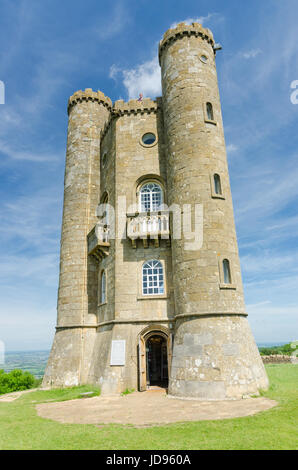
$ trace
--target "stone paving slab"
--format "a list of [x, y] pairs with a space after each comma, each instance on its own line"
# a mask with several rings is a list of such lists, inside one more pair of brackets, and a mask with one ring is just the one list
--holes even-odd
[[138, 426], [163, 425], [169, 423], [208, 420], [216, 420], [248, 416], [267, 410], [277, 405], [275, 401], [262, 397], [231, 401], [214, 401], [208, 402], [193, 400], [184, 400], [168, 397], [165, 392], [149, 391], [145, 392], [137, 392], [124, 396], [106, 396], [83, 399], [77, 399], [63, 402], [36, 404], [37, 413], [41, 417], [65, 423], [96, 424], [128, 424]]

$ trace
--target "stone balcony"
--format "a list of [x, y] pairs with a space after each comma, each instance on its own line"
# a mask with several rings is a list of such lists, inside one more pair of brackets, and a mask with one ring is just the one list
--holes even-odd
[[87, 236], [87, 240], [88, 254], [93, 256], [100, 261], [101, 259], [109, 254], [109, 249], [110, 245], [109, 240], [110, 227], [101, 223], [97, 223], [93, 229], [89, 233]]
[[137, 248], [137, 240], [139, 239], [143, 241], [143, 247], [148, 248], [150, 239], [154, 241], [154, 246], [159, 248], [160, 240], [163, 239], [167, 240], [168, 245], [170, 242], [170, 234], [169, 213], [166, 211], [160, 211], [158, 212], [127, 214], [127, 236], [131, 240], [133, 248]]

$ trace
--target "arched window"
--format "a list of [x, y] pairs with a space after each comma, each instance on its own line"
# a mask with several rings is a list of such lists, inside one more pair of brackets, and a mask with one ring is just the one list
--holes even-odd
[[161, 262], [157, 260], [151, 260], [143, 263], [142, 276], [142, 289], [143, 295], [153, 295], [164, 294], [164, 280], [163, 267]]
[[230, 264], [228, 259], [224, 259], [223, 261], [223, 265], [224, 283], [227, 284], [231, 284], [231, 277]]
[[100, 277], [100, 304], [102, 304], [106, 302], [106, 275], [105, 271], [102, 271]]
[[145, 212], [156, 211], [160, 210], [160, 207], [163, 203], [163, 193], [162, 189], [160, 185], [154, 182], [148, 182], [141, 187], [139, 199], [139, 207], [141, 212]]
[[208, 120], [214, 121], [214, 117], [213, 108], [212, 104], [209, 102], [207, 102], [206, 106], [207, 116]]
[[218, 174], [214, 174], [214, 186], [215, 194], [221, 195], [222, 193], [221, 183], [220, 176]]

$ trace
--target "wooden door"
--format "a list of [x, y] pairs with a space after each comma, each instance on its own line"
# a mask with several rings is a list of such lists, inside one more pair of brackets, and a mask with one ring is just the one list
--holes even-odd
[[145, 343], [144, 339], [140, 336], [138, 348], [139, 356], [139, 390], [141, 391], [145, 391], [147, 387], [146, 386], [146, 354]]
[[170, 333], [167, 340], [167, 344], [168, 362], [168, 382], [170, 379], [171, 364], [172, 360], [172, 349], [173, 345], [172, 340], [173, 335], [171, 334]]

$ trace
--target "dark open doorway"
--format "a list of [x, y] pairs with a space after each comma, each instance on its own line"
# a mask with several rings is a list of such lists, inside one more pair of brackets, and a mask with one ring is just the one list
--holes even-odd
[[169, 387], [168, 386], [168, 360], [167, 341], [165, 337], [157, 334], [156, 335], [150, 336], [146, 342], [146, 359], [147, 381], [147, 386], [157, 386], [165, 388]]

